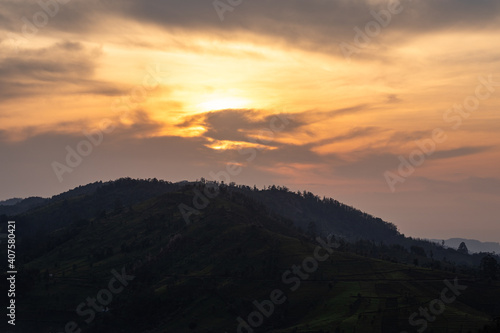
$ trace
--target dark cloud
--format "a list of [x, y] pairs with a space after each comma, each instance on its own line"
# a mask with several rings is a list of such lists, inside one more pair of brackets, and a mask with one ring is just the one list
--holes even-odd
[[298, 118], [302, 120], [304, 125], [305, 124], [321, 121], [330, 120], [336, 117], [347, 115], [351, 115], [369, 111], [371, 106], [364, 104], [361, 105], [358, 105], [344, 108], [336, 109], [324, 112], [318, 111], [307, 111], [302, 113]]
[[[152, 133], [159, 131], [164, 125], [149, 118], [146, 113], [139, 111], [131, 115], [132, 125], [121, 124], [118, 119], [111, 119], [111, 124], [116, 127], [109, 133], [102, 132], [100, 127], [96, 128], [84, 122], [64, 123], [62, 122], [46, 128], [32, 127], [25, 127], [20, 134], [25, 135], [27, 139], [15, 141], [10, 140], [6, 132], [0, 130], [0, 156], [9, 156], [3, 160], [0, 175], [0, 184], [2, 184], [2, 195], [11, 196], [42, 195], [52, 195], [76, 186], [100, 179], [107, 180], [125, 176], [145, 178], [157, 177], [170, 180], [195, 179], [206, 174], [224, 161], [223, 157], [213, 153], [213, 151], [205, 146], [207, 142], [204, 138], [184, 138], [171, 136], [151, 137]], [[83, 141], [89, 141], [87, 134], [92, 132], [95, 140], [99, 141], [99, 135], [95, 131], [100, 131], [102, 136], [99, 144], [92, 144], [92, 150], [88, 156], [84, 156], [81, 164], [73, 169], [71, 173], [64, 173], [61, 184], [52, 168], [53, 161], [66, 164], [67, 146], [76, 151], [79, 144]], [[68, 128], [81, 128], [81, 131], [63, 132]], [[220, 163], [216, 159], [221, 159]]]
[[[247, 162], [248, 154], [234, 149], [215, 154], [207, 145], [212, 140], [253, 141], [251, 135], [269, 127], [274, 115], [255, 110], [224, 110], [187, 117], [178, 127], [185, 128], [201, 124], [208, 129], [202, 137], [190, 138], [157, 135], [163, 132], [164, 124], [155, 121], [139, 110], [129, 118], [133, 124], [126, 126], [113, 118], [118, 127], [104, 138], [72, 173], [65, 175], [64, 183], [59, 183], [51, 167], [53, 161], [64, 162], [67, 146], [73, 147], [86, 138], [83, 131], [91, 125], [85, 121], [21, 128], [19, 134], [24, 140], [12, 141], [11, 133], [0, 129], [0, 153], [3, 157], [0, 178], [4, 198], [31, 195], [51, 195], [82, 184], [125, 176], [146, 178], [155, 177], [171, 180], [195, 179], [224, 169], [227, 162], [233, 160], [246, 165], [243, 174], [233, 180], [250, 184], [257, 182], [271, 184], [278, 178], [272, 171], [282, 166], [307, 165], [322, 177], [297, 177], [289, 182], [296, 183], [341, 178], [357, 193], [353, 200], [359, 208], [370, 207], [370, 203], [378, 201], [378, 208], [390, 206], [385, 213], [394, 217], [394, 221], [416, 225], [423, 220], [430, 224], [442, 220], [462, 221], [470, 193], [489, 194], [491, 202], [499, 197], [500, 179], [472, 177], [459, 182], [448, 182], [420, 179], [415, 175], [404, 184], [410, 189], [394, 195], [387, 193], [367, 193], [365, 186], [378, 181], [382, 192], [388, 190], [382, 175], [386, 170], [395, 170], [399, 164], [398, 155], [388, 151], [394, 146], [429, 137], [429, 131], [395, 131], [387, 144], [391, 147], [377, 148], [373, 141], [382, 137], [385, 129], [373, 126], [362, 126], [329, 132], [330, 138], [302, 144], [289, 144], [271, 140], [267, 144], [276, 150], [258, 150], [255, 160]], [[161, 50], [163, 46], [153, 41], [154, 36], [141, 37], [135, 27], [154, 25], [180, 38], [163, 42], [181, 50], [189, 50], [195, 53], [218, 52], [255, 58], [269, 55], [246, 50], [210, 50], [211, 46], [193, 43], [191, 38], [182, 39], [185, 32], [222, 41], [234, 40], [271, 45], [278, 49], [295, 48], [342, 57], [339, 47], [340, 42], [354, 43], [355, 27], [363, 29], [367, 23], [374, 20], [371, 11], [379, 12], [385, 9], [388, 1], [368, 0], [245, 0], [231, 12], [226, 12], [224, 21], [220, 22], [211, 0], [74, 0], [58, 5], [57, 13], [27, 41], [38, 40], [23, 46], [15, 56], [10, 53], [10, 32], [22, 37], [23, 17], [33, 22], [33, 15], [43, 10], [37, 1], [3, 0], [0, 12], [0, 102], [13, 102], [34, 96], [89, 94], [110, 96], [128, 94], [130, 87], [97, 80], [94, 76], [102, 55], [102, 49], [88, 47], [93, 40], [99, 43], [122, 42], [128, 47], [138, 46]], [[393, 16], [390, 23], [373, 41], [356, 59], [376, 59], [396, 68], [398, 64], [415, 74], [423, 68], [418, 59], [413, 63], [391, 51], [396, 46], [442, 32], [482, 32], [489, 34], [499, 30], [500, 2], [496, 0], [433, 0], [411, 1], [403, 0], [403, 13]], [[366, 104], [324, 112], [309, 110], [291, 115], [286, 125], [275, 137], [303, 134], [317, 135], [309, 126], [341, 117], [381, 111], [380, 107]], [[443, 66], [452, 63], [493, 63], [499, 61], [498, 53], [471, 49], [465, 54], [432, 60]], [[494, 148], [487, 146], [470, 146], [436, 151], [429, 159], [472, 158]], [[345, 153], [317, 154], [314, 149], [323, 145], [370, 137], [365, 147]], [[486, 201], [471, 211], [477, 216], [490, 219], [492, 228], [497, 218], [497, 208]], [[470, 118], [466, 131], [497, 132], [495, 122], [479, 123]], [[380, 101], [398, 104], [404, 96], [384, 93]], [[427, 191], [413, 192], [413, 183], [429, 184]], [[392, 87], [402, 84], [407, 77], [399, 77], [386, 84]], [[60, 40], [49, 47], [32, 49], [47, 40]], [[437, 209], [428, 209], [442, 203], [441, 198], [445, 198], [450, 206]], [[382, 81], [390, 74], [382, 68], [377, 80]], [[0, 115], [2, 119], [8, 118], [11, 111], [4, 107]], [[460, 202], [451, 198], [456, 192], [464, 196]], [[356, 201], [360, 194], [365, 194], [364, 201]], [[165, 112], [176, 108], [169, 104]], [[75, 133], [75, 128], [83, 128], [82, 132]]]
[[[285, 148], [287, 145], [274, 141], [268, 142], [268, 136], [271, 132], [275, 139], [281, 135], [293, 133], [302, 130], [308, 132], [307, 126], [313, 124], [331, 120], [338, 117], [367, 111], [368, 107], [364, 105], [351, 107], [322, 112], [324, 111], [307, 111], [291, 114], [286, 113], [262, 115], [262, 111], [249, 109], [247, 110], [223, 110], [204, 113], [186, 117], [183, 122], [176, 126], [184, 128], [200, 125], [204, 126], [207, 130], [203, 135], [204, 137], [216, 140], [225, 140], [255, 143], [256, 141], [255, 135], [258, 134], [257, 143], [276, 147]], [[339, 142], [380, 133], [383, 129], [372, 127], [365, 127], [363, 128], [355, 128], [345, 133], [325, 139], [309, 143], [305, 143], [304, 147], [307, 152], [311, 148], [332, 143]], [[292, 145], [296, 150], [297, 146]]]
[[315, 147], [329, 144], [341, 142], [353, 139], [375, 135], [386, 130], [376, 127], [356, 127], [344, 134], [335, 136], [310, 143], [304, 145], [310, 147]]
[[492, 149], [494, 147], [486, 146], [472, 146], [468, 147], [464, 147], [453, 149], [437, 151], [428, 158], [433, 159], [445, 159], [465, 156], [472, 155], [484, 152]]
[[[28, 141], [37, 136], [48, 136], [52, 133], [63, 135], [73, 139], [82, 138], [85, 132], [89, 133], [99, 129], [95, 123], [91, 123], [85, 119], [81, 119], [76, 121], [61, 121], [42, 126], [27, 126], [21, 127], [7, 131], [0, 131], [0, 143], [7, 145], [12, 144], [12, 134], [24, 141]], [[119, 113], [110, 117], [103, 118], [99, 124], [105, 123], [114, 128], [112, 137], [120, 139], [150, 137], [163, 130], [164, 124], [154, 120], [143, 110], [137, 110], [127, 114], [126, 119], [129, 124], [125, 125], [122, 121], [121, 116]]]
[[420, 130], [422, 131], [397, 131], [392, 134], [388, 140], [388, 142], [393, 143], [399, 144], [416, 141], [427, 138], [433, 133], [427, 130], [427, 131]]
[[[364, 28], [367, 23], [374, 20], [371, 13], [387, 9], [388, 1], [308, 0], [277, 0], [272, 2], [261, 0], [245, 0], [233, 10], [225, 13], [225, 20], [221, 22], [211, 1], [199, 0], [186, 1], [182, 0], [159, 1], [155, 0], [127, 0], [123, 1], [73, 0], [67, 4], [60, 5], [57, 13], [43, 29], [79, 33], [91, 31], [98, 33], [117, 26], [109, 23], [108, 18], [120, 17], [137, 22], [154, 24], [167, 30], [181, 29], [202, 34], [209, 34], [215, 38], [225, 38], [241, 34], [271, 37], [277, 42], [290, 46], [334, 54], [341, 56], [338, 45], [342, 42], [352, 43], [355, 35], [354, 27]], [[409, 1], [405, 0], [400, 3], [404, 10], [399, 14], [393, 16], [390, 23], [376, 39], [383, 39], [385, 33], [398, 32], [390, 35], [392, 39], [377, 43], [388, 51], [391, 43], [407, 42], [408, 38], [441, 30], [480, 30], [489, 31], [498, 27], [500, 19], [500, 3], [495, 0], [440, 0]], [[25, 17], [29, 18], [42, 9], [36, 2], [7, 2], [0, 15], [18, 19], [0, 20], [0, 28], [19, 34], [23, 24], [20, 18]], [[124, 25], [120, 34], [126, 36], [129, 28]]]
[[253, 121], [250, 117], [258, 115], [254, 110], [224, 110], [217, 112], [211, 112], [206, 115], [205, 122], [207, 129], [205, 136], [218, 140], [247, 141], [248, 139], [246, 135], [242, 130], [254, 129], [259, 126], [257, 122]]
[[[379, 11], [387, 8], [388, 1], [379, 2], [363, 1], [286, 0], [268, 1], [261, 0], [245, 1], [232, 12], [226, 12], [224, 22], [220, 22], [211, 2], [201, 1], [186, 2], [181, 0], [162, 2], [148, 0], [144, 1], [133, 1], [122, 13], [133, 19], [155, 23], [166, 28], [180, 28], [206, 31], [214, 36], [248, 33], [271, 37], [289, 46], [340, 55], [338, 44], [342, 42], [352, 43], [355, 35], [354, 27], [364, 28], [367, 23], [374, 20], [371, 11]], [[383, 32], [388, 33], [392, 31], [403, 32], [405, 42], [413, 36], [443, 29], [465, 30], [497, 27], [500, 15], [500, 2], [492, 0], [471, 1], [467, 0], [454, 0], [436, 1], [429, 0], [425, 1], [402, 1], [404, 12], [392, 18], [389, 26]], [[384, 41], [385, 47], [397, 41]], [[384, 38], [383, 33], [376, 38]]]
[[[357, 25], [363, 28], [366, 23], [374, 19], [370, 13], [371, 10], [378, 11], [387, 8], [388, 1], [300, 0], [279, 0], [271, 2], [262, 0], [244, 1], [231, 12], [226, 12], [224, 22], [220, 22], [211, 2], [201, 1], [186, 2], [181, 0], [159, 2], [154, 0], [129, 1], [128, 5], [115, 10], [134, 19], [156, 23], [161, 26], [194, 29], [201, 28], [222, 31], [245, 31], [254, 32], [264, 35], [273, 35], [295, 44], [305, 43], [312, 40], [321, 45], [335, 44], [354, 34], [352, 29]], [[498, 22], [500, 5], [498, 1], [490, 0], [471, 1], [467, 0], [450, 0], [436, 1], [429, 0], [425, 1], [401, 1], [404, 11], [392, 19], [389, 29], [408, 30], [418, 33], [447, 28], [465, 29], [491, 26]], [[121, 2], [111, 2], [111, 6], [122, 5]]]
[[261, 111], [251, 109], [241, 110], [235, 110], [230, 109], [226, 110], [214, 111], [186, 117], [183, 122], [176, 126], [184, 128], [201, 124], [208, 129], [203, 136], [218, 140], [244, 141], [251, 142], [250, 132], [263, 130], [262, 131], [275, 130], [284, 133], [291, 132], [301, 126], [306, 125], [298, 120], [297, 114], [274, 114], [263, 116]]
[[[401, 162], [398, 158], [399, 155], [391, 153], [382, 149], [367, 148], [360, 150], [354, 151], [347, 154], [340, 155], [333, 153], [325, 156], [321, 156], [321, 161], [330, 165], [332, 174], [342, 177], [356, 179], [378, 179], [383, 180], [383, 174], [387, 171], [392, 171], [397, 169]], [[450, 158], [471, 156], [492, 149], [492, 147], [486, 146], [478, 146], [474, 147], [466, 147], [455, 149], [438, 151], [429, 156], [427, 163], [432, 163], [432, 160], [446, 159]], [[371, 129], [366, 129], [368, 133]], [[360, 134], [364, 135], [362, 130]]]
[[[65, 5], [56, 0], [52, 1], [48, 0], [40, 1], [17, 1], [7, 0], [2, 1], [1, 15], [7, 18], [6, 20], [0, 20], [0, 27], [14, 34], [30, 39], [39, 35], [46, 35], [52, 32], [56, 31], [79, 33], [94, 31], [102, 26], [105, 22], [105, 17], [112, 13], [111, 8], [106, 5], [108, 1], [92, 0], [70, 0]], [[38, 26], [30, 27], [30, 24], [34, 24], [37, 19], [41, 22]], [[44, 12], [48, 19], [45, 25], [42, 17]], [[46, 4], [45, 9], [41, 4]], [[128, 4], [123, 3], [124, 7]]]
[[0, 100], [4, 100], [16, 98], [25, 98], [40, 95], [48, 96], [54, 93], [73, 94], [120, 95], [126, 92], [125, 88], [114, 84], [93, 79], [94, 72], [101, 54], [100, 48], [89, 49], [79, 42], [63, 41], [46, 48], [27, 50], [19, 56], [7, 56], [0, 60]]
[[68, 41], [62, 41], [64, 42], [57, 43], [55, 46], [58, 48], [63, 49], [67, 51], [73, 51], [71, 52], [84, 50], [84, 46], [81, 43]]
[[398, 95], [394, 94], [391, 94], [387, 96], [386, 102], [389, 103], [398, 103], [402, 102], [402, 99], [399, 98]]
[[[379, 178], [384, 171], [393, 168], [397, 157], [379, 150], [369, 149], [348, 154], [338, 154], [334, 152], [327, 154], [319, 154], [314, 152], [314, 148], [329, 144], [342, 142], [363, 137], [369, 137], [385, 131], [384, 129], [376, 127], [356, 127], [341, 134], [320, 140], [302, 144], [287, 144], [276, 140], [283, 133], [292, 133], [311, 124], [333, 119], [337, 116], [360, 112], [366, 109], [366, 105], [340, 109], [325, 112], [315, 112], [307, 111], [290, 115], [285, 114], [277, 115], [269, 115], [263, 118], [254, 110], [223, 110], [189, 117], [181, 126], [186, 127], [201, 123], [209, 129], [203, 136], [211, 139], [250, 142], [254, 142], [276, 148], [272, 150], [258, 150], [258, 158], [251, 161], [252, 165], [264, 168], [277, 165], [306, 164], [324, 165], [331, 173], [325, 177], [335, 174], [351, 178], [359, 177], [364, 178]], [[266, 137], [251, 138], [249, 134], [259, 130], [269, 130], [271, 119], [286, 119], [286, 123], [279, 132], [273, 133], [274, 139]], [[252, 155], [251, 151], [257, 152], [253, 148], [249, 149], [235, 149], [224, 151], [221, 155], [226, 157], [228, 161], [232, 160], [238, 162], [245, 163]]]

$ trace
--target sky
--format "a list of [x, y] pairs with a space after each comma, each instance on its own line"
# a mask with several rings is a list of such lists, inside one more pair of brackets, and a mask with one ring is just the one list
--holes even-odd
[[225, 180], [260, 188], [274, 184], [333, 198], [397, 225], [406, 236], [443, 239], [458, 237], [500, 241], [500, 110], [500, 3], [496, 0], [273, 0], [169, 0], [48, 0], [34, 1], [0, 0], [0, 201], [14, 197], [51, 196], [83, 184], [126, 177], [174, 180]]

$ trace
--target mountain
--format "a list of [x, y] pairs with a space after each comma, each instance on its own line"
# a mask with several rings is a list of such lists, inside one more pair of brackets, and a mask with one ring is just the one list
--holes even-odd
[[0, 202], [0, 206], [11, 206], [16, 204], [23, 200], [24, 199], [18, 198], [12, 198], [7, 200], [1, 201]]
[[[492, 242], [483, 242], [476, 240], [471, 239], [455, 238], [444, 240], [444, 246], [449, 248], [458, 249], [459, 245], [463, 242], [465, 243], [470, 253], [481, 253], [479, 252], [488, 253], [495, 253], [500, 254], [500, 243]], [[442, 240], [433, 239], [432, 241], [437, 243], [442, 244]]]
[[321, 198], [310, 192], [291, 192], [282, 187], [271, 186], [265, 191], [251, 191], [250, 188], [244, 187], [240, 188], [236, 187], [235, 191], [244, 193], [252, 198], [261, 202], [269, 209], [275, 213], [290, 219], [294, 221], [295, 225], [305, 230], [307, 230], [312, 227], [321, 235], [335, 234], [349, 240], [366, 239], [377, 241], [383, 241], [391, 243], [395, 242], [403, 236], [398, 232], [396, 225], [384, 221], [359, 210], [341, 203], [331, 198]]
[[41, 205], [46, 202], [46, 199], [39, 197], [32, 197], [24, 199], [10, 199], [6, 201], [8, 204], [0, 204], [0, 215], [16, 215], [24, 212]]
[[[390, 224], [330, 199], [320, 199], [311, 194], [290, 192], [284, 188], [254, 189], [233, 184], [213, 186], [204, 182], [173, 183], [156, 180], [121, 179], [113, 182], [97, 183], [47, 199], [43, 204], [8, 218], [16, 221], [16, 258], [19, 271], [16, 282], [16, 332], [186, 332], [389, 332], [414, 331], [428, 326], [429, 332], [478, 331], [487, 328], [494, 333], [495, 319], [499, 314], [500, 282], [474, 265], [485, 256], [459, 254], [465, 265], [433, 259], [424, 247], [428, 244], [436, 251], [439, 245], [404, 237]], [[444, 292], [447, 301], [444, 312], [425, 321], [418, 311], [433, 306], [447, 288], [456, 292]], [[372, 241], [385, 235], [409, 246]], [[0, 280], [0, 289], [8, 290], [5, 273]], [[374, 230], [374, 236], [356, 232], [364, 228]], [[5, 233], [7, 219], [3, 217], [0, 226]], [[455, 254], [454, 249], [442, 249], [446, 253]], [[2, 248], [1, 255], [7, 257], [6, 249]]]

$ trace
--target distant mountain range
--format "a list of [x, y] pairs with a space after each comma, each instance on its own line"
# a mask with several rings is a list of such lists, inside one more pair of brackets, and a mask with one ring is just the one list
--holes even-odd
[[[458, 249], [459, 245], [463, 242], [465, 243], [470, 253], [478, 253], [483, 252], [500, 254], [500, 243], [492, 242], [483, 242], [476, 240], [470, 239], [456, 238], [452, 238], [445, 241], [444, 246], [449, 248]], [[431, 241], [435, 242], [442, 245], [442, 240], [432, 239]]]

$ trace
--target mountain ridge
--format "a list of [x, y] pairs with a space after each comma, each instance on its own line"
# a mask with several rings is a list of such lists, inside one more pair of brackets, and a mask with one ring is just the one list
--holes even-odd
[[[477, 253], [486, 252], [491, 253], [495, 253], [500, 254], [500, 243], [496, 242], [483, 242], [478, 240], [472, 239], [460, 238], [456, 238], [451, 238], [444, 241], [444, 246], [456, 249], [458, 249], [460, 244], [463, 242], [465, 243], [469, 251], [470, 252]], [[443, 240], [433, 239], [429, 240], [437, 243], [442, 244]]]
[[[19, 274], [17, 284], [19, 309], [17, 333], [62, 331], [68, 322], [75, 322], [84, 333], [117, 332], [213, 332], [236, 331], [241, 319], [248, 323], [251, 314], [258, 310], [255, 303], [264, 304], [274, 290], [281, 290], [288, 301], [274, 307], [271, 315], [255, 328], [254, 332], [352, 332], [393, 332], [410, 329], [408, 319], [413, 313], [439, 295], [445, 285], [443, 281], [457, 279], [469, 289], [452, 304], [447, 305], [446, 316], [441, 316], [431, 324], [435, 332], [464, 329], [474, 331], [492, 325], [500, 290], [498, 283], [479, 276], [480, 271], [474, 268], [438, 260], [422, 247], [426, 243], [397, 236], [413, 245], [409, 246], [379, 244], [368, 240], [347, 241], [336, 235], [330, 235], [340, 246], [320, 254], [329, 256], [309, 267], [320, 239], [326, 239], [321, 228], [303, 230], [303, 217], [293, 220], [276, 212], [291, 203], [304, 211], [319, 209], [338, 209], [338, 216], [330, 222], [340, 228], [347, 222], [358, 224], [372, 223], [372, 218], [359, 211], [307, 194], [292, 193], [282, 188], [249, 191], [245, 186], [219, 184], [219, 193], [192, 215], [188, 225], [183, 218], [178, 205], [192, 205], [197, 193], [205, 193], [207, 184], [200, 182], [176, 184], [154, 180], [121, 179], [90, 190], [64, 195], [14, 217], [18, 239]], [[114, 275], [113, 270], [134, 277], [107, 307], [109, 312], [97, 313], [84, 304], [90, 295], [99, 295]], [[479, 256], [456, 254], [473, 265]], [[96, 316], [81, 316], [75, 311], [82, 303], [86, 313]], [[392, 235], [393, 227], [373, 221], [376, 225], [385, 226]], [[271, 202], [285, 202], [273, 210]], [[302, 267], [301, 275], [296, 274], [295, 267]], [[35, 233], [24, 230], [38, 227]], [[457, 251], [443, 249], [448, 255]]]

